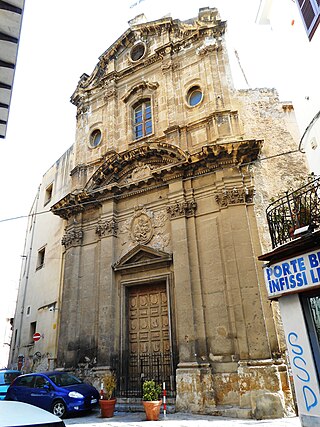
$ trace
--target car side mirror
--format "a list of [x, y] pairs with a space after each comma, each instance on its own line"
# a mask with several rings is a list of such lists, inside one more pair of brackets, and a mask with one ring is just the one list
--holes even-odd
[[45, 384], [43, 387], [43, 389], [48, 390], [46, 391], [50, 391], [50, 386]]

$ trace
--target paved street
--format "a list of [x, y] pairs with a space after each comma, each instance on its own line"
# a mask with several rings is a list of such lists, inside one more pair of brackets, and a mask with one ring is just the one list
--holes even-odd
[[272, 420], [243, 420], [237, 419], [203, 415], [195, 415], [180, 413], [168, 414], [165, 420], [162, 414], [157, 422], [152, 421], [146, 422], [144, 412], [129, 413], [121, 412], [116, 412], [113, 418], [101, 418], [99, 408], [90, 414], [84, 416], [65, 419], [66, 426], [71, 425], [74, 427], [86, 425], [91, 427], [102, 426], [108, 427], [113, 426], [120, 427], [120, 423], [128, 427], [147, 426], [147, 424], [152, 425], [171, 427], [205, 427], [209, 426], [216, 427], [249, 427], [253, 426], [270, 427], [302, 427], [298, 417]]

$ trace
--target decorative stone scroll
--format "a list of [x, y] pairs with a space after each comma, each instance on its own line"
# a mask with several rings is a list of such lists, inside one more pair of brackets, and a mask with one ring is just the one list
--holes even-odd
[[100, 237], [105, 236], [116, 236], [118, 231], [118, 224], [116, 220], [114, 219], [110, 219], [112, 220], [108, 220], [102, 223], [99, 223], [96, 227], [96, 232]]
[[197, 55], [204, 55], [217, 50], [221, 47], [221, 38], [210, 37], [206, 37], [203, 44], [196, 50]]
[[197, 203], [194, 200], [190, 201], [177, 202], [167, 207], [167, 211], [171, 219], [185, 216], [186, 217], [190, 217], [195, 215], [195, 212], [197, 207]]
[[83, 236], [83, 231], [79, 229], [77, 230], [71, 230], [66, 233], [63, 237], [61, 241], [61, 244], [67, 248], [73, 245], [74, 244], [79, 244], [82, 242]]
[[234, 188], [232, 189], [225, 189], [219, 192], [215, 197], [217, 204], [221, 207], [226, 207], [230, 205], [249, 203], [253, 202], [254, 191], [253, 189], [241, 188]]

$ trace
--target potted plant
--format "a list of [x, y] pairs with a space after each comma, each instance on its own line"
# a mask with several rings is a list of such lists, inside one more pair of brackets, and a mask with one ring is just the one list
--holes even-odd
[[162, 390], [161, 391], [161, 386], [156, 384], [154, 380], [148, 380], [143, 383], [143, 405], [145, 410], [146, 416], [146, 421], [157, 421], [159, 418], [160, 410], [162, 402], [161, 398], [160, 398]]
[[113, 417], [116, 402], [116, 398], [114, 397], [114, 393], [116, 386], [116, 376], [112, 373], [108, 373], [103, 376], [101, 387], [100, 398], [99, 403], [101, 411], [101, 417]]

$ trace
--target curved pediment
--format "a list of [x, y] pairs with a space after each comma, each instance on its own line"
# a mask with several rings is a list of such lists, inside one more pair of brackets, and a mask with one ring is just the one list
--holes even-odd
[[110, 156], [100, 167], [89, 180], [84, 189], [87, 192], [93, 191], [98, 188], [109, 187], [116, 183], [119, 186], [127, 186], [142, 181], [147, 181], [153, 177], [157, 177], [175, 165], [179, 165], [185, 163], [189, 157], [187, 153], [175, 146], [164, 143], [151, 143], [120, 153], [116, 153]]
[[131, 196], [133, 186], [144, 187], [148, 190], [157, 187], [160, 180], [162, 184], [171, 180], [197, 176], [223, 168], [237, 166], [246, 165], [254, 161], [258, 158], [263, 141], [254, 139], [229, 142], [225, 144], [215, 144], [201, 147], [199, 151], [190, 154], [172, 145], [164, 143], [150, 143], [122, 153], [111, 153], [107, 159], [93, 175], [84, 188], [76, 193], [70, 193], [50, 208], [54, 214], [66, 219], [88, 208], [100, 205], [100, 196], [107, 192], [113, 197], [126, 193]]

